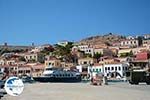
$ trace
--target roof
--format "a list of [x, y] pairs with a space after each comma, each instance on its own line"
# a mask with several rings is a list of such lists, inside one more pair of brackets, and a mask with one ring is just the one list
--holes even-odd
[[136, 39], [126, 39], [124, 40], [121, 41], [129, 41], [138, 40]]
[[136, 60], [146, 60], [150, 57], [149, 56], [148, 52], [141, 52], [136, 55]]
[[34, 69], [44, 69], [45, 68], [44, 64], [38, 64], [31, 67]]
[[94, 63], [93, 67], [102, 66], [102, 64], [96, 63]]

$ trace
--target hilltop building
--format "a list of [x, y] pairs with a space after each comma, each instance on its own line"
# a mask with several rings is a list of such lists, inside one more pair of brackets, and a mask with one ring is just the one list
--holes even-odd
[[134, 47], [138, 47], [139, 45], [139, 41], [136, 39], [125, 39], [127, 40], [122, 40], [121, 42], [121, 46], [125, 46]]

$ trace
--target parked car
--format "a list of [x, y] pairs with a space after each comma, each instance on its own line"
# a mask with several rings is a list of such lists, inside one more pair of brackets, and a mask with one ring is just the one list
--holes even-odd
[[27, 75], [24, 75], [20, 77], [22, 79], [23, 83], [33, 83], [34, 81], [32, 77]]
[[0, 81], [0, 88], [4, 88], [5, 81], [1, 80]]

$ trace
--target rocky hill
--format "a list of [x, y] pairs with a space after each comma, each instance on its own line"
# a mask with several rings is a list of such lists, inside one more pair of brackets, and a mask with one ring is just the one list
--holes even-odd
[[92, 45], [97, 44], [101, 44], [112, 45], [113, 43], [117, 43], [124, 39], [126, 37], [118, 35], [117, 35], [110, 33], [102, 36], [101, 35], [89, 37], [81, 40], [79, 43], [80, 44], [88, 44]]

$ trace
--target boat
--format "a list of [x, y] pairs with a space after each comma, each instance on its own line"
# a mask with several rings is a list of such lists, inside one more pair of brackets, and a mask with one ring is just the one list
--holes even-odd
[[33, 77], [34, 80], [40, 82], [81, 82], [81, 74], [79, 72], [67, 70], [59, 69], [58, 68], [46, 67], [44, 71], [42, 76], [37, 77]]

